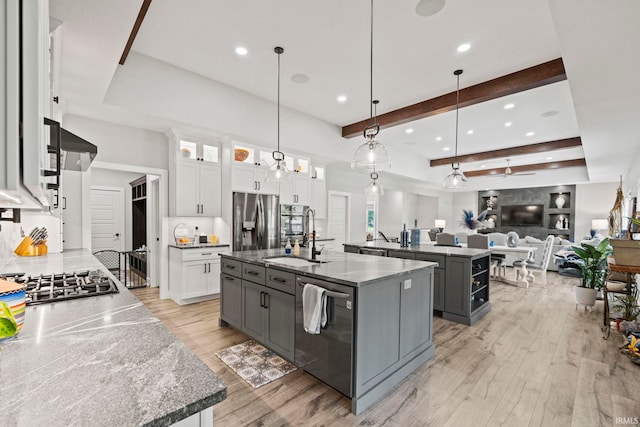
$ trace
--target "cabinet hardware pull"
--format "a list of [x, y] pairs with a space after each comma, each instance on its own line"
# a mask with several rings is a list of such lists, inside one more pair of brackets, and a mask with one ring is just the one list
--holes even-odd
[[236, 269], [236, 266], [235, 265], [231, 265], [227, 264], [226, 266], [225, 264], [225, 268], [231, 269], [234, 270]]
[[208, 268], [210, 274], [211, 272], [211, 263], [208, 263]]
[[269, 301], [268, 296], [269, 298], [269, 294], [265, 292], [264, 295], [264, 306], [262, 307], [267, 308], [269, 308], [269, 306], [267, 302]]
[[207, 273], [207, 266], [205, 262], [204, 267], [204, 273]]
[[264, 307], [263, 299], [264, 293], [265, 292], [260, 292], [260, 307]]
[[280, 283], [286, 283], [286, 279], [285, 279], [278, 277], [272, 277], [272, 280]]
[[208, 253], [202, 253], [202, 256], [208, 255], [212, 255], [212, 253], [210, 252]]
[[258, 272], [247, 270], [245, 270], [245, 274], [246, 273], [250, 275], [257, 276], [260, 274]]

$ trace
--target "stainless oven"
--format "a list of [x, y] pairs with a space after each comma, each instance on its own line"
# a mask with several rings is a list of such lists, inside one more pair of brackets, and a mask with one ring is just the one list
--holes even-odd
[[[297, 277], [296, 284], [296, 310], [295, 363], [304, 370], [348, 397], [353, 397], [352, 379], [353, 375], [353, 344], [354, 336], [355, 288], [315, 279], [303, 277]], [[304, 331], [303, 319], [302, 292], [305, 283], [310, 283], [326, 289], [327, 303], [327, 325], [321, 329], [319, 334], [309, 334]]]

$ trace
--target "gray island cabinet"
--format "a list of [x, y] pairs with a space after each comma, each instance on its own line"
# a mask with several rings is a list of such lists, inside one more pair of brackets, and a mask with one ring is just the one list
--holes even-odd
[[431, 261], [437, 263], [434, 274], [434, 296], [433, 309], [441, 312], [444, 319], [468, 325], [473, 325], [491, 310], [491, 305], [489, 300], [490, 282], [490, 251], [482, 249], [472, 249], [457, 247], [434, 246], [430, 244], [403, 248], [398, 243], [376, 242], [344, 244], [344, 251], [348, 253], [355, 253], [374, 254], [378, 256]]
[[[281, 249], [238, 252], [221, 255], [221, 326], [230, 325], [241, 330], [264, 345], [347, 396], [352, 400], [352, 413], [361, 413], [417, 368], [433, 356], [435, 348], [432, 341], [433, 301], [433, 270], [436, 264], [431, 262], [386, 258], [381, 260], [366, 256], [333, 252], [320, 256], [321, 263], [304, 262], [309, 252], [303, 249], [300, 257], [289, 257], [279, 261], [273, 258], [282, 255]], [[316, 335], [307, 334], [302, 327], [302, 310], [301, 293], [306, 282], [324, 287], [327, 291], [327, 325]], [[297, 261], [288, 265], [287, 260]]]

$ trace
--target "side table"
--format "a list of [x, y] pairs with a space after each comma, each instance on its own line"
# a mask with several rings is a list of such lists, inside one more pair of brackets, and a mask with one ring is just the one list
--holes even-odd
[[[620, 293], [628, 295], [635, 295], [637, 291], [635, 279], [635, 275], [640, 273], [640, 266], [629, 266], [613, 264], [608, 264], [609, 273], [604, 288], [604, 315], [602, 331], [607, 333], [602, 339], [607, 339], [610, 335], [610, 323], [611, 319], [609, 305], [608, 293]], [[610, 275], [615, 272], [626, 274], [626, 285], [622, 290], [616, 291], [608, 290], [608, 284], [610, 280]]]

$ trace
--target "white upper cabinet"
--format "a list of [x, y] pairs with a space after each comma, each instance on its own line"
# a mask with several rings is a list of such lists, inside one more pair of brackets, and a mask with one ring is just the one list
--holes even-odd
[[321, 167], [312, 167], [312, 171], [310, 183], [310, 208], [315, 210], [316, 218], [322, 219], [326, 218], [326, 212], [327, 196], [325, 174], [325, 169]]
[[278, 188], [276, 182], [267, 181], [266, 177], [269, 167], [273, 161], [272, 157], [272, 153], [266, 150], [242, 144], [234, 144], [232, 152], [232, 163], [231, 174], [232, 190], [238, 192], [256, 193], [265, 194], [278, 194]]
[[220, 146], [216, 141], [205, 139], [184, 137], [173, 135], [174, 151], [173, 149], [174, 159], [170, 165], [170, 216], [205, 216], [212, 217], [221, 215], [221, 183]]

